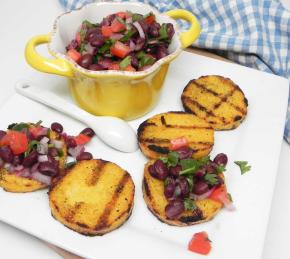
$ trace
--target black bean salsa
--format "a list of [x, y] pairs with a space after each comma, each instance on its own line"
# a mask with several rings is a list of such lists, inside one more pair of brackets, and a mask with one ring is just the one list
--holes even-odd
[[66, 48], [67, 55], [81, 66], [87, 69], [96, 71], [101, 70], [113, 70], [136, 71], [141, 71], [147, 69], [158, 60], [168, 55], [168, 47], [175, 32], [172, 23], [165, 23], [161, 24], [157, 22], [154, 13], [150, 13], [143, 15], [128, 11], [124, 12], [120, 12], [109, 15], [102, 20], [101, 23], [92, 23], [87, 20], [83, 21], [75, 37]]
[[[51, 184], [51, 179], [59, 174], [60, 165], [60, 161], [64, 156], [64, 148], [67, 148], [67, 153], [71, 156], [72, 160], [71, 162], [66, 164], [66, 168], [75, 163], [74, 160], [89, 160], [93, 158], [92, 154], [85, 151], [84, 145], [90, 141], [95, 134], [91, 128], [86, 128], [80, 132], [77, 136], [71, 136], [65, 133], [61, 124], [56, 122], [52, 123], [50, 128], [42, 126], [40, 121], [36, 123], [14, 123], [8, 126], [6, 131], [0, 130], [0, 169], [3, 168], [9, 173], [14, 174], [18, 176], [36, 180], [47, 185]], [[57, 138], [52, 137], [53, 132], [57, 133]]]
[[226, 170], [226, 166], [228, 159], [226, 155], [222, 153], [218, 154], [212, 161], [209, 156], [199, 159], [193, 159], [192, 156], [194, 152], [190, 147], [182, 147], [177, 150], [169, 153], [168, 157], [163, 157], [157, 160], [147, 168], [151, 176], [159, 180], [164, 181], [164, 194], [169, 204], [165, 207], [165, 212], [168, 219], [176, 219], [180, 214], [186, 210], [192, 210], [196, 209], [195, 201], [207, 198], [212, 198], [221, 202], [225, 205], [225, 203], [229, 203], [227, 193], [225, 193], [226, 197], [224, 197], [224, 182], [221, 174]]

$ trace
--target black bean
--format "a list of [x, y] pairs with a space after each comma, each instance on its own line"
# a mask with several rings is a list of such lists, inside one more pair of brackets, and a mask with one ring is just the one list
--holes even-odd
[[60, 123], [56, 122], [55, 122], [51, 124], [51, 129], [56, 132], [58, 133], [62, 133], [63, 131], [63, 127]]
[[193, 191], [191, 191], [195, 194], [200, 195], [206, 193], [208, 190], [209, 192], [208, 184], [204, 183], [206, 182], [201, 181], [197, 181], [194, 185], [193, 187]]
[[52, 163], [48, 161], [44, 162], [39, 163], [38, 169], [40, 173], [41, 173], [48, 176], [54, 176], [58, 174], [58, 168]]
[[168, 219], [176, 219], [185, 209], [183, 202], [184, 201], [178, 200], [172, 200], [174, 201], [170, 201], [168, 205], [165, 208], [165, 213]]
[[13, 161], [13, 154], [11, 150], [8, 146], [2, 146], [4, 147], [0, 147], [0, 158], [2, 158], [5, 162], [10, 163]]
[[29, 153], [29, 155], [24, 158], [22, 163], [24, 167], [30, 167], [35, 163], [38, 161], [38, 154], [36, 150], [33, 150], [33, 151]]
[[228, 160], [228, 159], [227, 155], [223, 153], [218, 153], [220, 154], [217, 154], [213, 161], [216, 163], [216, 164], [225, 166], [227, 164]]
[[79, 133], [82, 134], [83, 134], [91, 138], [96, 135], [95, 134], [95, 133], [93, 129], [91, 128], [86, 128]]
[[48, 155], [54, 157], [58, 156], [58, 152], [57, 148], [53, 147], [52, 147], [48, 149]]
[[83, 152], [78, 156], [76, 158], [77, 161], [86, 160], [91, 160], [93, 157], [91, 153], [87, 152]]
[[93, 56], [90, 54], [84, 54], [81, 58], [78, 64], [84, 68], [89, 68], [89, 67], [93, 62]]

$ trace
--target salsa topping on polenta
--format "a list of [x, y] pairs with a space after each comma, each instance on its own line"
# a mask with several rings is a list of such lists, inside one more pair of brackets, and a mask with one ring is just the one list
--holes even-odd
[[168, 55], [168, 47], [174, 34], [174, 28], [172, 23], [165, 23], [161, 24], [157, 22], [153, 13], [149, 13], [144, 15], [127, 11], [115, 13], [107, 16], [99, 23], [92, 23], [88, 20], [84, 20], [74, 38], [66, 48], [68, 56], [82, 67], [91, 70], [113, 70], [136, 71], [144, 70], [151, 66], [158, 60]]
[[228, 159], [226, 155], [222, 153], [218, 154], [212, 161], [209, 156], [198, 159], [192, 159], [193, 150], [189, 147], [183, 146], [169, 153], [167, 157], [162, 157], [154, 162], [148, 169], [151, 176], [157, 179], [164, 181], [164, 194], [169, 204], [165, 208], [166, 217], [170, 219], [175, 219], [182, 213], [187, 210], [193, 211], [192, 210], [196, 209], [195, 201], [202, 200], [207, 198], [212, 199], [221, 203], [229, 209], [233, 206], [225, 188], [222, 173], [225, 172]]
[[4, 169], [8, 172], [17, 176], [36, 180], [47, 185], [51, 183], [52, 178], [59, 174], [59, 170], [63, 167], [59, 163], [65, 163], [67, 151], [73, 157], [77, 160], [82, 160], [91, 159], [92, 155], [88, 152], [84, 152], [84, 146], [95, 134], [92, 129], [88, 128], [84, 129], [77, 137], [70, 136], [63, 132], [63, 126], [59, 123], [56, 122], [52, 123], [50, 128], [42, 126], [40, 121], [36, 123], [16, 123], [9, 125], [6, 131], [0, 130], [0, 168]]

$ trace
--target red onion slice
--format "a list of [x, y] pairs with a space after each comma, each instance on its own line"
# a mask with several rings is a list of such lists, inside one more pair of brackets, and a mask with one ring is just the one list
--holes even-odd
[[49, 176], [44, 175], [37, 171], [35, 172], [32, 174], [31, 173], [31, 178], [47, 185], [50, 185], [51, 181], [51, 177]]
[[31, 173], [35, 173], [38, 169], [39, 163], [35, 163], [31, 168], [30, 171]]
[[136, 28], [138, 31], [140, 37], [145, 39], [145, 34], [140, 24], [138, 24], [140, 23], [136, 21], [136, 22], [133, 23], [133, 24]]
[[40, 141], [41, 144], [47, 144], [49, 142], [49, 138], [45, 136], [46, 137], [43, 137]]
[[58, 140], [53, 139], [52, 141], [51, 139], [51, 143], [56, 147], [54, 148], [61, 149], [62, 148], [64, 143], [62, 142], [64, 141]]
[[120, 33], [114, 33], [109, 37], [112, 39], [117, 40], [121, 39], [124, 35]]
[[136, 44], [132, 41], [134, 40], [130, 40], [129, 42], [129, 46], [132, 52], [133, 50], [134, 52]]
[[208, 191], [207, 192], [200, 195], [195, 195], [197, 194], [190, 193], [190, 198], [194, 199], [195, 200], [202, 200], [208, 198], [211, 194], [216, 188], [214, 187], [212, 188]]
[[84, 152], [84, 150], [85, 150], [83, 145], [77, 145], [77, 146], [73, 148], [69, 148], [68, 151], [68, 152], [71, 156], [75, 158], [79, 156], [80, 154]]
[[48, 161], [48, 156], [46, 155], [39, 155], [38, 158], [38, 162], [44, 162]]
[[22, 165], [18, 165], [13, 169], [16, 171], [22, 171], [24, 168], [24, 166]]

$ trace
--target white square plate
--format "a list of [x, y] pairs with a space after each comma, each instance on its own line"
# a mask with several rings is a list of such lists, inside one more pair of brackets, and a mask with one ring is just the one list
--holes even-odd
[[[146, 159], [139, 151], [129, 154], [121, 153], [111, 149], [106, 146], [96, 138], [87, 146], [88, 151], [92, 152], [95, 158], [101, 158], [115, 162], [132, 174], [136, 187], [135, 206], [131, 217], [122, 227], [101, 237], [87, 237], [70, 230], [51, 217], [46, 190], [23, 194], [14, 194], [0, 190], [0, 220], [56, 245], [87, 258], [147, 258], [205, 258], [187, 251], [187, 245], [193, 234], [200, 231], [207, 231], [212, 242], [213, 249], [208, 258], [223, 259], [257, 259], [261, 256], [278, 164], [288, 97], [288, 81], [282, 78], [234, 64], [224, 62], [184, 52], [171, 65], [159, 103], [148, 115], [129, 123], [136, 129], [142, 121], [155, 114], [166, 111], [183, 110], [180, 100], [181, 92], [188, 81], [201, 75], [216, 74], [228, 77], [241, 87], [249, 101], [248, 116], [238, 129], [215, 133], [215, 143], [212, 155], [221, 152], [228, 154], [229, 160], [226, 175], [228, 190], [232, 194], [237, 211], [231, 212], [223, 210], [210, 222], [194, 226], [180, 228], [166, 225], [155, 218], [148, 210], [142, 197], [141, 184], [144, 166]], [[65, 130], [71, 134], [77, 134], [84, 126], [76, 121], [48, 108], [16, 94], [0, 109], [0, 128], [4, 129], [12, 122], [44, 120], [44, 126], [56, 121], [61, 122], [64, 126]], [[232, 162], [236, 160], [247, 160], [252, 166], [251, 172], [241, 176], [239, 168]]]

